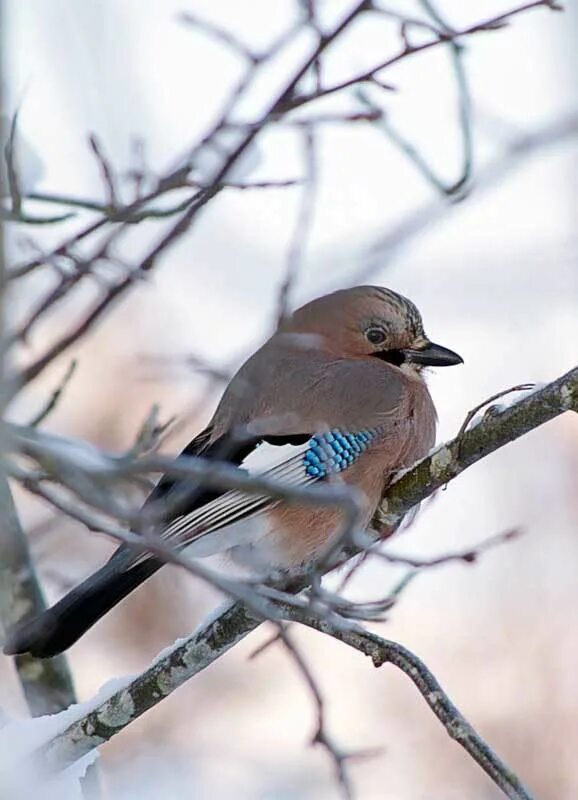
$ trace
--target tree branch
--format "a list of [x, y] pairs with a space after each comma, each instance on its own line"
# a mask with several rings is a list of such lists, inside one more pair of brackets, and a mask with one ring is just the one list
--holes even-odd
[[[4, 468], [4, 453], [5, 437], [2, 431], [0, 437], [0, 626], [11, 627], [29, 614], [36, 615], [46, 608], [30, 556], [27, 540], [20, 523]], [[17, 673], [31, 716], [52, 714], [68, 707], [76, 701], [71, 675], [64, 655], [43, 662], [27, 654], [14, 659]], [[2, 217], [0, 213], [0, 336], [4, 335], [6, 314], [4, 245]], [[82, 781], [83, 796], [88, 800], [100, 800], [98, 768], [92, 763]], [[4, 410], [7, 398], [5, 375], [5, 340], [0, 345], [0, 415]], [[0, 62], [0, 141], [3, 141], [2, 118], [2, 71]], [[3, 197], [2, 172], [0, 168], [0, 197]], [[11, 147], [16, 123], [14, 119], [12, 127]], [[3, 29], [0, 18], [0, 41]], [[11, 186], [14, 206], [14, 190]]]
[[345, 630], [302, 610], [287, 605], [284, 610], [288, 619], [299, 622], [336, 639], [356, 649], [371, 658], [375, 666], [379, 668], [385, 664], [391, 664], [401, 670], [414, 684], [434, 714], [443, 725], [447, 732], [480, 766], [497, 786], [512, 800], [531, 800], [531, 795], [518, 778], [482, 738], [456, 707], [427, 666], [412, 652], [398, 643], [381, 637], [358, 626]]
[[[478, 198], [485, 192], [502, 183], [508, 175], [531, 157], [535, 152], [576, 139], [578, 135], [578, 114], [570, 113], [556, 119], [531, 133], [525, 133], [511, 140], [501, 153], [486, 165], [477, 171], [475, 179], [475, 191], [469, 195]], [[363, 259], [361, 268], [354, 273], [351, 279], [352, 283], [361, 283], [370, 281], [377, 269], [382, 270], [398, 255], [401, 249], [411, 243], [426, 230], [445, 218], [456, 205], [448, 203], [448, 198], [444, 196], [415, 209], [403, 218], [400, 223], [393, 226], [385, 236], [380, 236], [372, 243]]]
[[500, 411], [494, 410], [477, 424], [462, 432], [454, 439], [439, 447], [431, 454], [398, 478], [388, 490], [374, 518], [374, 525], [379, 532], [385, 526], [396, 525], [408, 511], [477, 461], [568, 410], [578, 411], [578, 366], [562, 376], [519, 401], [508, 406]]
[[[270, 122], [288, 110], [287, 105], [294, 94], [298, 84], [316, 61], [348, 28], [360, 14], [369, 10], [369, 0], [359, 0], [329, 34], [323, 37], [296, 69], [256, 124], [246, 129], [239, 129], [239, 136], [230, 150], [225, 151], [209, 182], [208, 188], [199, 191], [176, 221], [144, 258], [126, 277], [108, 288], [104, 297], [93, 306], [81, 322], [49, 347], [33, 362], [9, 379], [14, 391], [32, 381], [57, 357], [85, 335], [106, 310], [134, 284], [134, 279], [150, 273], [163, 253], [188, 231], [202, 208], [222, 191], [232, 169], [252, 144], [255, 139]], [[218, 147], [218, 135], [230, 124], [226, 112], [208, 137], [202, 140], [190, 155], [185, 166], [172, 171], [167, 178], [159, 180], [157, 187], [146, 200], [154, 199], [166, 191], [167, 187], [180, 186], [189, 176], [195, 156], [209, 142]], [[78, 270], [71, 279], [63, 280], [41, 303], [41, 313], [52, 307], [53, 302], [64, 297], [88, 270]], [[71, 245], [99, 230], [107, 221], [108, 217], [103, 217], [74, 236], [66, 246], [68, 253]], [[109, 241], [85, 262], [91, 264], [105, 256], [112, 241], [117, 239], [128, 223], [124, 222], [110, 237]], [[23, 275], [42, 262], [41, 258], [15, 269], [14, 275]], [[128, 208], [131, 214], [143, 206], [145, 198], [141, 198]], [[242, 81], [237, 93], [232, 94], [234, 100], [246, 84]], [[54, 254], [61, 254], [62, 246]], [[34, 319], [40, 318], [38, 312]]]
[[[26, 537], [20, 524], [3, 464], [5, 441], [4, 432], [0, 432], [0, 625], [6, 628], [14, 625], [30, 614], [36, 615], [46, 608], [30, 557]], [[71, 677], [64, 656], [42, 663], [29, 655], [16, 658], [16, 668], [31, 715], [37, 716], [62, 710], [75, 701]], [[7, 147], [8, 177], [14, 208], [20, 203], [15, 197], [19, 192], [15, 163], [14, 144], [17, 118], [15, 114], [11, 125]], [[0, 337], [4, 332], [6, 325], [5, 267], [4, 258], [3, 222], [0, 218]], [[5, 376], [6, 370], [4, 342], [0, 347], [0, 416], [4, 410], [7, 397]], [[3, 111], [2, 100], [2, 76], [0, 73], [0, 112]], [[0, 197], [3, 197], [2, 173], [0, 169]], [[0, 142], [4, 137], [4, 131], [0, 129]], [[0, 113], [0, 127], [5, 116]]]
[[[12, 627], [27, 617], [39, 614], [46, 608], [30, 556], [25, 535], [20, 525], [8, 483], [4, 474], [0, 472], [0, 493], [1, 523], [0, 548], [0, 619], [5, 628]], [[27, 654], [16, 658], [16, 669], [30, 711], [33, 716], [52, 714], [66, 708], [76, 701], [71, 677], [64, 656], [42, 661]]]
[[450, 32], [436, 31], [435, 37], [428, 41], [423, 43], [412, 45], [406, 42], [401, 50], [395, 55], [390, 57], [366, 70], [340, 82], [324, 87], [310, 94], [298, 94], [289, 101], [288, 109], [294, 109], [321, 97], [326, 97], [365, 82], [371, 82], [380, 72], [409, 57], [423, 52], [440, 45], [445, 44], [480, 33], [497, 30], [505, 26], [511, 18], [519, 14], [542, 7], [559, 12], [563, 8], [552, 0], [533, 0], [508, 11], [502, 14], [464, 28]]
[[258, 626], [262, 620], [251, 614], [240, 602], [228, 605], [209, 621], [204, 623], [191, 635], [162, 654], [145, 672], [103, 701], [43, 747], [39, 755], [41, 767], [49, 772], [63, 769], [108, 740], [230, 649]]
[[[205, 668], [259, 625], [260, 620], [238, 602], [226, 608], [156, 660], [150, 668], [96, 707], [48, 743], [39, 754], [44, 767], [50, 770], [63, 768], [109, 739], [197, 673]], [[484, 417], [480, 422], [439, 448], [399, 478], [388, 490], [376, 519], [377, 526], [395, 523], [409, 510], [477, 461], [540, 425], [569, 410], [578, 410], [578, 367], [507, 408]], [[480, 739], [454, 708], [441, 689], [436, 688], [425, 697], [438, 717], [510, 798], [530, 798], [512, 774]], [[350, 644], [360, 635], [364, 648], [370, 641], [376, 648], [373, 652], [385, 653], [380, 663], [388, 660], [400, 667], [402, 656], [415, 667], [415, 657], [399, 645], [390, 644], [380, 651], [375, 642], [382, 642], [345, 620], [337, 635], [330, 623], [307, 612], [300, 618], [303, 622], [331, 634]], [[416, 673], [406, 671], [418, 687], [438, 686], [431, 674], [421, 666]], [[297, 615], [292, 605], [289, 613]]]

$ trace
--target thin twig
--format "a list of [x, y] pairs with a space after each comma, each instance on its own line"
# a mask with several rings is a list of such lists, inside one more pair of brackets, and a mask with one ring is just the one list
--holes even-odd
[[303, 140], [305, 171], [306, 176], [300, 205], [289, 249], [286, 273], [279, 291], [277, 327], [285, 321], [288, 313], [290, 292], [296, 281], [313, 224], [317, 179], [317, 165], [314, 129], [308, 125], [303, 132]]
[[368, 69], [349, 78], [329, 86], [323, 87], [320, 91], [307, 94], [298, 94], [291, 99], [288, 104], [288, 109], [297, 108], [314, 100], [334, 94], [356, 85], [369, 81], [382, 71], [407, 58], [413, 56], [454, 40], [484, 32], [496, 30], [514, 16], [542, 7], [552, 10], [560, 10], [560, 6], [550, 0], [533, 0], [501, 14], [486, 20], [458, 30], [451, 34], [440, 33], [437, 37], [427, 42], [412, 45], [408, 42], [396, 55], [389, 57]]
[[[136, 276], [140, 277], [151, 271], [162, 254], [189, 230], [199, 211], [220, 192], [232, 169], [268, 122], [286, 109], [297, 85], [313, 64], [335, 40], [339, 38], [358, 16], [368, 8], [368, 0], [357, 2], [344, 18], [317, 45], [296, 69], [287, 83], [272, 102], [258, 124], [241, 133], [241, 139], [224, 158], [212, 177], [210, 187], [205, 190], [201, 190], [169, 230], [149, 252], [130, 275], [110, 288], [103, 299], [86, 315], [79, 325], [69, 331], [31, 364], [26, 367], [9, 383], [13, 386], [23, 386], [38, 376], [48, 364], [82, 337], [111, 305], [116, 300], [132, 285]], [[167, 178], [168, 186], [174, 188], [188, 178], [193, 164], [189, 163], [176, 169]], [[75, 235], [74, 242], [98, 230], [106, 220], [102, 219]], [[160, 181], [154, 197], [166, 190], [165, 181]], [[230, 122], [225, 116], [214, 130], [213, 134]], [[20, 268], [20, 274], [30, 269], [36, 260]], [[142, 200], [130, 211], [139, 210], [143, 204]], [[246, 85], [242, 81], [240, 90]], [[197, 149], [203, 147], [203, 141]]]
[[[307, 23], [310, 29], [314, 32], [319, 42], [323, 36], [323, 32], [318, 22], [316, 4], [316, 0], [301, 0], [305, 13]], [[320, 57], [313, 62], [312, 69], [315, 91], [320, 91], [322, 86], [322, 64]]]
[[158, 446], [160, 439], [173, 424], [176, 417], [171, 417], [164, 423], [159, 422], [159, 416], [160, 408], [158, 404], [154, 404], [141, 426], [135, 438], [134, 444], [129, 448], [125, 455], [128, 458], [135, 458], [143, 454], [154, 451]]
[[18, 218], [21, 213], [22, 200], [16, 155], [16, 139], [18, 115], [18, 110], [13, 116], [10, 126], [9, 135], [4, 151], [6, 167], [6, 172], [8, 180], [8, 187], [10, 194], [12, 207], [11, 210], [14, 217]]
[[378, 751], [367, 752], [369, 751], [347, 753], [337, 746], [327, 729], [325, 706], [321, 692], [313, 675], [305, 660], [289, 634], [285, 625], [277, 624], [277, 638], [284, 646], [286, 651], [296, 665], [310, 692], [314, 704], [316, 715], [316, 726], [311, 741], [314, 745], [318, 744], [325, 749], [334, 765], [338, 784], [345, 799], [352, 800], [353, 792], [349, 776], [346, 767], [348, 761], [371, 755], [375, 755]]
[[333, 637], [370, 657], [377, 668], [389, 663], [401, 670], [414, 684], [433, 713], [443, 725], [449, 735], [475, 760], [494, 783], [510, 800], [532, 800], [531, 794], [521, 781], [482, 738], [454, 705], [435, 677], [425, 664], [412, 652], [397, 642], [384, 639], [359, 627], [348, 630], [337, 628], [326, 622], [292, 607], [286, 607], [287, 619], [299, 622]]
[[392, 564], [402, 564], [420, 570], [445, 565], [451, 562], [459, 562], [469, 564], [476, 562], [480, 556], [489, 550], [518, 538], [522, 533], [521, 528], [512, 528], [506, 531], [487, 538], [471, 548], [444, 554], [430, 558], [418, 558], [400, 555], [377, 549], [368, 552]]
[[454, 478], [464, 470], [506, 443], [511, 442], [566, 411], [578, 411], [578, 366], [553, 382], [544, 386], [530, 395], [484, 419], [477, 425], [461, 433], [435, 450], [411, 469], [403, 473], [392, 483], [374, 517], [373, 525], [377, 531], [386, 530], [400, 522], [406, 512]]
[[516, 392], [533, 390], [535, 388], [535, 384], [531, 383], [523, 383], [501, 391], [491, 396], [470, 410], [466, 416], [458, 432], [457, 436], [458, 440], [462, 436], [469, 426], [472, 420], [481, 409], [487, 406], [494, 401], [509, 394]]
[[237, 37], [230, 32], [205, 19], [186, 11], [182, 12], [178, 15], [178, 21], [208, 35], [252, 64], [258, 64], [260, 60], [260, 56], [255, 53]]
[[[377, 128], [384, 133], [399, 150], [407, 156], [431, 185], [442, 194], [449, 197], [461, 199], [471, 175], [473, 163], [472, 128], [471, 102], [467, 78], [463, 62], [464, 48], [457, 40], [455, 30], [451, 28], [429, 0], [420, 0], [421, 4], [436, 25], [411, 18], [402, 18], [402, 32], [405, 50], [414, 50], [407, 38], [408, 27], [418, 27], [427, 30], [438, 38], [447, 38], [458, 95], [458, 113], [462, 144], [462, 165], [457, 179], [449, 184], [438, 176], [427, 160], [410, 140], [397, 131], [385, 115], [381, 116]], [[367, 108], [376, 112], [381, 111], [360, 86], [356, 93], [358, 98]], [[398, 14], [380, 8], [380, 12], [399, 19]], [[371, 76], [369, 83], [376, 83], [375, 76]]]
[[61, 399], [62, 395], [73, 376], [76, 370], [78, 364], [77, 359], [72, 359], [62, 379], [53, 392], [45, 405], [32, 420], [28, 423], [30, 427], [37, 427], [49, 416], [56, 407]]
[[[511, 142], [501, 154], [476, 173], [476, 198], [480, 198], [483, 192], [491, 189], [497, 184], [503, 182], [509, 173], [521, 165], [534, 153], [555, 145], [578, 138], [578, 114], [570, 114], [565, 117], [559, 118], [530, 134], [525, 134]], [[448, 203], [446, 197], [425, 205], [412, 212], [384, 236], [380, 235], [368, 248], [360, 269], [355, 272], [351, 278], [353, 284], [369, 281], [377, 270], [381, 270], [399, 255], [400, 251], [428, 229], [441, 220], [446, 219], [454, 206]]]
[[90, 309], [84, 319], [73, 328], [68, 330], [61, 338], [54, 343], [35, 361], [26, 367], [14, 377], [12, 385], [21, 387], [27, 384], [39, 375], [53, 360], [64, 352], [73, 344], [83, 337], [134, 281], [153, 268], [159, 255], [188, 227], [195, 213], [217, 193], [218, 188], [210, 192], [199, 192], [194, 203], [190, 205], [185, 217], [180, 219], [163, 238], [159, 244], [149, 253], [136, 272], [130, 274], [120, 282], [112, 286], [103, 298]]
[[108, 159], [105, 155], [101, 145], [96, 135], [92, 134], [89, 137], [89, 145], [96, 159], [100, 169], [107, 196], [107, 203], [109, 208], [113, 209], [117, 207], [118, 203], [117, 198], [116, 181], [112, 167]]

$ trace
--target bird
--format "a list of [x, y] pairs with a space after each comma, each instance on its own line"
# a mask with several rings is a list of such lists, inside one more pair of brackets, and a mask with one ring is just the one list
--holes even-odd
[[[456, 352], [428, 340], [417, 305], [401, 294], [380, 286], [358, 286], [338, 290], [308, 302], [280, 321], [273, 335], [243, 364], [228, 384], [209, 424], [183, 451], [184, 455], [225, 462], [270, 477], [291, 487], [339, 480], [356, 490], [362, 499], [359, 524], [368, 527], [386, 489], [397, 472], [424, 457], [435, 444], [436, 411], [425, 380], [425, 368], [463, 364], [463, 359]], [[222, 490], [164, 476], [145, 502], [145, 507], [167, 508], [156, 529], [165, 544], [196, 558], [224, 552], [243, 565], [291, 573], [313, 563], [338, 534], [344, 511], [338, 507], [291, 502], [232, 490]], [[27, 653], [43, 659], [64, 652], [109, 611], [166, 563], [159, 555], [137, 553], [124, 543], [101, 568], [40, 615], [22, 622], [9, 632], [3, 650], [8, 655]]]

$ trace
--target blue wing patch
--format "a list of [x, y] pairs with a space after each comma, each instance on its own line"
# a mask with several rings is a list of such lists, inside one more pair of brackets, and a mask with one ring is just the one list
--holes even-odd
[[[312, 436], [306, 443], [298, 446], [287, 445], [282, 447], [263, 444], [241, 464], [251, 474], [262, 475], [282, 482], [289, 486], [307, 485], [345, 470], [358, 459], [380, 432], [380, 428], [369, 428], [353, 433], [347, 433], [335, 427], [329, 431]], [[204, 505], [173, 520], [161, 533], [162, 537], [179, 543], [179, 547], [185, 547], [243, 519], [247, 519], [279, 502], [265, 496], [246, 494], [238, 490], [230, 490]], [[211, 544], [211, 553], [231, 547], [231, 540], [227, 539]], [[259, 455], [264, 456], [262, 464], [248, 462], [257, 461]], [[273, 465], [264, 466], [274, 456]], [[203, 556], [210, 552], [206, 547]]]
[[303, 456], [303, 463], [307, 475], [316, 478], [323, 478], [330, 474], [338, 473], [346, 469], [365, 451], [377, 433], [377, 429], [365, 429], [356, 433], [345, 433], [337, 428], [322, 434], [318, 434], [312, 437]]

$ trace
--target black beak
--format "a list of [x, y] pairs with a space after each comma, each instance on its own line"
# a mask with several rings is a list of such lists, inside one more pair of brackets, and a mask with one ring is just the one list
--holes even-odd
[[455, 352], [443, 346], [430, 342], [423, 348], [418, 350], [408, 349], [403, 351], [408, 361], [415, 364], [431, 366], [449, 366], [463, 363], [463, 359]]

